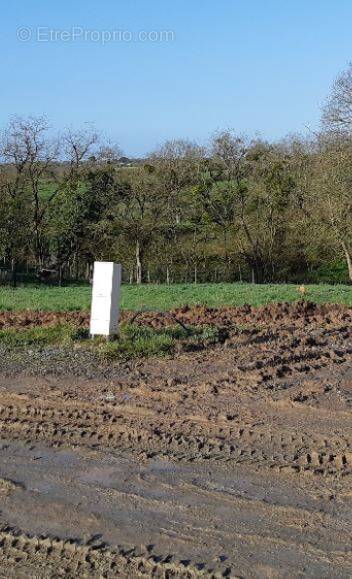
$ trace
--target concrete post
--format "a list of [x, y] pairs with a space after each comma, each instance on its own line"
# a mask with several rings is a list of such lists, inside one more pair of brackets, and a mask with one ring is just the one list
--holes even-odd
[[113, 262], [94, 262], [91, 312], [90, 325], [90, 333], [93, 338], [96, 335], [102, 335], [109, 337], [118, 334], [118, 327], [121, 275], [121, 265]]

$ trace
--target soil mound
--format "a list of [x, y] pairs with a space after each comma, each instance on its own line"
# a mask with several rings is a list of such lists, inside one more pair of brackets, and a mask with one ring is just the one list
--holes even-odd
[[[352, 309], [345, 306], [334, 304], [317, 304], [307, 301], [277, 303], [259, 307], [247, 305], [236, 307], [213, 308], [200, 305], [194, 306], [185, 306], [165, 312], [157, 311], [144, 311], [138, 312], [122, 311], [121, 316], [122, 322], [132, 323], [158, 328], [174, 325], [179, 322], [190, 325], [213, 325], [223, 327], [228, 327], [240, 324], [273, 324], [277, 325], [293, 323], [298, 324], [316, 323], [331, 324], [345, 322], [349, 324], [352, 320]], [[0, 329], [12, 328], [17, 329], [42, 326], [51, 326], [63, 323], [69, 323], [79, 327], [87, 327], [89, 323], [89, 312], [84, 311], [62, 312], [52, 312], [23, 310], [21, 311], [8, 311], [0, 312]]]

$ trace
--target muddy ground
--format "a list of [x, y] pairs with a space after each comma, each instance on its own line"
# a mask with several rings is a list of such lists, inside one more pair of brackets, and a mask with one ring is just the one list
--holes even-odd
[[[15, 353], [2, 349], [0, 394], [0, 577], [200, 577], [352, 577], [352, 311], [338, 306], [316, 306], [304, 303], [255, 309], [248, 307], [213, 310], [202, 308], [183, 308], [167, 314], [149, 312], [139, 315], [134, 322], [158, 327], [174, 322], [175, 317], [185, 324], [213, 324], [224, 329], [224, 339], [218, 344], [166, 358], [100, 363], [92, 353], [51, 348]], [[58, 314], [1, 313], [0, 327], [17, 327], [55, 323]], [[85, 314], [62, 314], [58, 316], [84, 326], [88, 320]]]

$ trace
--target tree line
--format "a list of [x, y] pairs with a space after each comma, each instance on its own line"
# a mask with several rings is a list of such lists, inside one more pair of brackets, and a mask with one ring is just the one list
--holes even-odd
[[259, 139], [249, 139], [230, 130], [218, 132], [212, 136], [207, 148], [189, 140], [169, 140], [147, 157], [128, 164], [122, 162], [119, 148], [103, 142], [97, 133], [89, 127], [53, 138], [47, 119], [13, 117], [2, 132], [0, 148], [0, 274], [3, 282], [30, 279], [31, 275], [44, 280], [54, 279], [59, 283], [71, 280], [90, 279], [93, 260], [112, 260], [122, 263], [125, 281], [161, 283], [219, 281], [285, 282], [334, 281], [352, 281], [352, 64], [336, 80], [322, 112], [322, 129], [308, 137], [293, 136], [274, 143]]

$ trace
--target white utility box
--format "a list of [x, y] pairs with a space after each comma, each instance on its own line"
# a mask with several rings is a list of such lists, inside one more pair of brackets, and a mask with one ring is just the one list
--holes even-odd
[[118, 327], [121, 275], [121, 265], [113, 262], [95, 262], [93, 274], [92, 297], [90, 325], [90, 332], [91, 336], [99, 335], [112, 336], [118, 334]]

